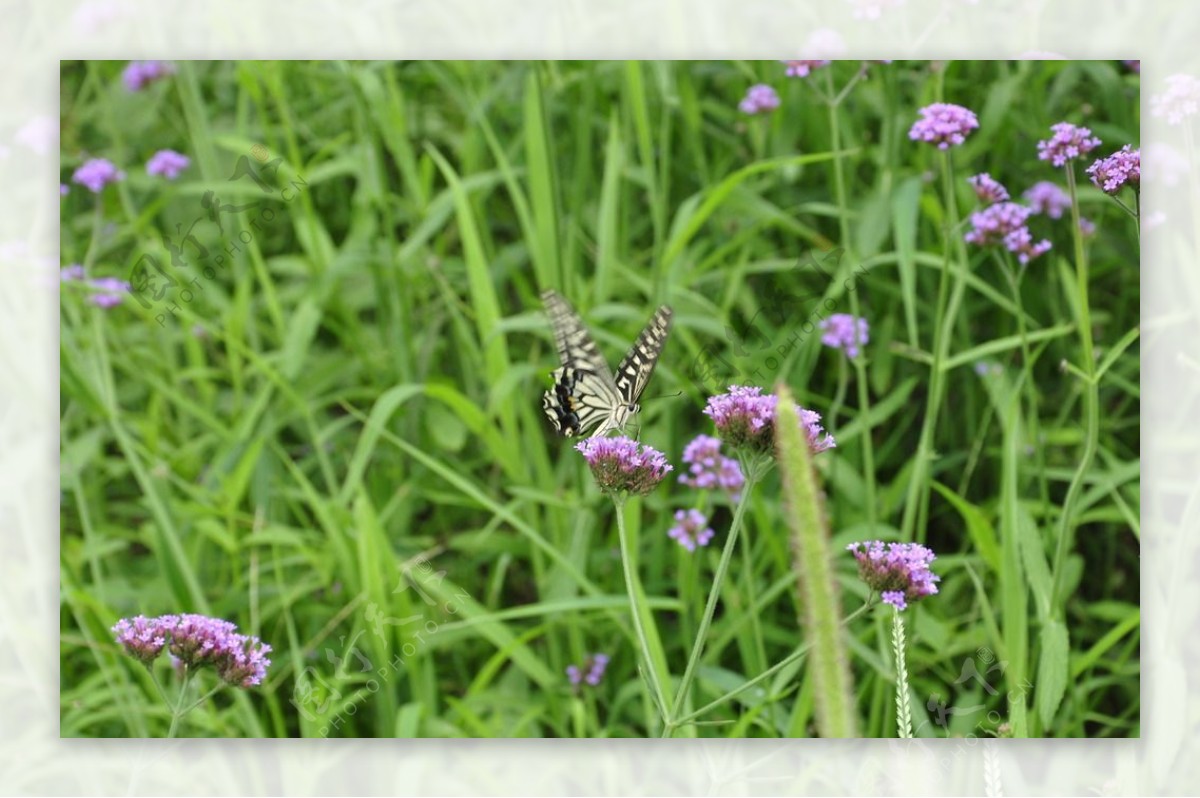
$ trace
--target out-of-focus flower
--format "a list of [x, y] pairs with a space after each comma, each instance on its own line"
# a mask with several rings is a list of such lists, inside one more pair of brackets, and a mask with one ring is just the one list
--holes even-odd
[[72, 23], [79, 32], [86, 34], [96, 33], [126, 15], [128, 10], [126, 3], [115, 0], [85, 0], [76, 9], [72, 16]]
[[819, 326], [823, 332], [821, 340], [824, 345], [841, 350], [851, 359], [858, 357], [861, 351], [860, 347], [865, 346], [868, 342], [869, 325], [866, 319], [848, 314], [833, 314], [821, 321]]
[[601, 490], [606, 493], [627, 492], [643, 495], [652, 491], [673, 468], [662, 453], [649, 446], [642, 446], [626, 436], [587, 438], [574, 447], [584, 456]]
[[1165, 117], [1169, 125], [1179, 125], [1187, 118], [1195, 115], [1200, 108], [1200, 80], [1189, 74], [1175, 74], [1166, 78], [1167, 87], [1165, 91], [1150, 98], [1152, 115], [1156, 117]]
[[78, 281], [83, 279], [85, 274], [84, 267], [80, 264], [71, 264], [62, 268], [60, 272], [60, 279], [64, 282]]
[[1168, 187], [1177, 185], [1183, 178], [1189, 170], [1189, 161], [1171, 145], [1161, 142], [1149, 143], [1145, 148], [1145, 168], [1150, 174], [1150, 182]]
[[1137, 74], [1140, 74], [1140, 60], [1122, 60], [1121, 63], [1130, 71]]
[[583, 683], [593, 687], [598, 686], [604, 674], [610, 658], [607, 654], [597, 653], [587, 657], [582, 667], [572, 664], [565, 669], [571, 686], [578, 688]]
[[739, 109], [744, 113], [752, 115], [775, 110], [780, 104], [780, 99], [777, 93], [771, 86], [764, 84], [756, 84], [748, 89], [747, 94], [739, 104]]
[[903, 611], [909, 603], [938, 592], [936, 582], [941, 579], [930, 571], [929, 566], [937, 556], [927, 547], [914, 543], [884, 543], [880, 540], [849, 544], [847, 548], [858, 562], [859, 576], [872, 590], [880, 593], [883, 601]]
[[974, 364], [974, 370], [979, 377], [984, 377], [992, 375], [997, 375], [1003, 372], [1003, 367], [993, 361], [979, 361]]
[[945, 103], [934, 103], [919, 110], [920, 118], [910, 127], [909, 139], [935, 144], [939, 149], [945, 150], [962, 144], [970, 132], [980, 126], [975, 114], [967, 108], [958, 105]]
[[737, 460], [720, 455], [721, 441], [717, 438], [706, 435], [699, 435], [684, 448], [682, 461], [690, 466], [689, 473], [681, 475], [680, 482], [691, 487], [702, 489], [722, 489], [728, 492], [735, 502], [740, 498], [740, 490], [744, 485], [745, 479]]
[[852, 12], [855, 19], [870, 21], [875, 21], [879, 19], [885, 9], [898, 7], [904, 4], [904, 0], [846, 0], [853, 8]]
[[668, 536], [673, 539], [690, 552], [694, 552], [696, 548], [706, 546], [712, 539], [715, 533], [708, 525], [708, 518], [697, 509], [677, 510], [674, 515], [676, 524], [669, 529]]
[[1079, 222], [1079, 226], [1080, 232], [1083, 237], [1089, 237], [1095, 234], [1096, 228], [1095, 224], [1090, 220], [1084, 217], [1080, 217]]
[[173, 180], [185, 169], [190, 165], [190, 160], [187, 156], [172, 150], [158, 150], [147, 162], [146, 169], [148, 174], [162, 176], [169, 180]]
[[70, 190], [68, 185], [60, 182], [60, 197], [64, 197], [68, 195]]
[[1128, 144], [1108, 157], [1096, 160], [1086, 171], [1091, 179], [1092, 183], [1108, 194], [1113, 195], [1126, 185], [1130, 186], [1136, 191], [1140, 190], [1140, 149], [1133, 149]]
[[1060, 122], [1051, 126], [1052, 134], [1050, 139], [1038, 141], [1037, 146], [1039, 160], [1049, 160], [1055, 167], [1062, 167], [1068, 161], [1082, 156], [1099, 146], [1102, 141], [1093, 135], [1089, 128], [1074, 125], [1067, 122]]
[[1009, 193], [1005, 187], [985, 172], [967, 178], [977, 197], [982, 201], [989, 204], [1009, 200]]
[[[704, 412], [713, 420], [721, 439], [736, 447], [745, 446], [760, 452], [773, 452], [775, 443], [775, 426], [778, 397], [773, 394], [763, 395], [760, 388], [753, 386], [730, 386], [728, 393], [709, 398]], [[818, 453], [834, 447], [836, 443], [832, 436], [825, 434], [820, 424], [820, 414], [797, 405], [799, 420], [813, 453]]]
[[[785, 74], [789, 77], [806, 77], [816, 69], [829, 66], [832, 62], [829, 60], [785, 60], [781, 62], [786, 65]], [[776, 105], [778, 105], [778, 101], [776, 97]]]
[[58, 123], [50, 117], [45, 115], [37, 115], [30, 119], [15, 132], [14, 141], [41, 156], [53, 150], [58, 139]]
[[94, 193], [99, 193], [107, 184], [124, 179], [125, 173], [117, 169], [111, 161], [101, 158], [94, 158], [87, 161], [75, 170], [72, 176], [72, 181], [86, 187]]
[[1024, 264], [1046, 252], [1051, 248], [1049, 241], [1043, 240], [1034, 244], [1031, 234], [1026, 225], [1028, 219], [1032, 212], [1030, 208], [1011, 202], [1001, 202], [971, 214], [970, 219], [973, 229], [964, 235], [964, 241], [981, 246], [1001, 245], [1018, 256], [1019, 263]]
[[[846, 51], [845, 43], [841, 35], [836, 31], [830, 28], [818, 28], [808, 36], [801, 50], [802, 54], [810, 56], [826, 56], [830, 58], [835, 58], [844, 55]], [[830, 61], [818, 62], [808, 62], [821, 66], [828, 65]], [[807, 62], [798, 62], [784, 61], [786, 64]]]
[[97, 292], [89, 296], [89, 301], [96, 306], [107, 309], [122, 303], [125, 294], [129, 293], [131, 288], [128, 282], [112, 277], [102, 277], [89, 280], [87, 284]]
[[1053, 182], [1047, 181], [1039, 181], [1023, 193], [1023, 198], [1028, 202], [1033, 213], [1046, 215], [1053, 219], [1059, 219], [1070, 207], [1070, 198], [1066, 191]]
[[175, 67], [172, 63], [165, 61], [152, 61], [133, 61], [129, 63], [122, 73], [122, 80], [128, 91], [139, 91], [151, 83], [175, 73]]

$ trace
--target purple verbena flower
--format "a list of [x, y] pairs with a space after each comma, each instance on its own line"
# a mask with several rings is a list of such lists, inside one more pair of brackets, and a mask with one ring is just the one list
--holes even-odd
[[975, 114], [967, 108], [958, 105], [945, 103], [934, 103], [919, 110], [921, 117], [910, 127], [909, 139], [935, 144], [941, 151], [963, 143], [970, 132], [980, 126]]
[[717, 438], [701, 434], [694, 439], [684, 448], [682, 461], [690, 466], [689, 473], [681, 475], [680, 482], [690, 487], [702, 489], [721, 489], [726, 491], [734, 501], [740, 500], [740, 489], [744, 486], [745, 479], [738, 461], [720, 454], [721, 441]]
[[652, 491], [673, 468], [662, 453], [647, 445], [643, 446], [625, 436], [587, 438], [574, 447], [583, 454], [601, 490], [606, 493], [627, 492], [643, 495]]
[[111, 161], [101, 158], [94, 158], [87, 161], [75, 170], [72, 176], [72, 181], [85, 186], [94, 193], [99, 193], [107, 184], [124, 179], [125, 175], [123, 171], [118, 170]]
[[752, 115], [767, 111], [772, 111], [779, 107], [780, 99], [777, 93], [771, 86], [764, 84], [756, 84], [748, 89], [747, 94], [739, 104], [739, 109], [744, 113]]
[[821, 340], [824, 345], [841, 350], [851, 359], [858, 357], [860, 353], [860, 347], [865, 346], [869, 340], [868, 335], [869, 327], [866, 319], [848, 314], [833, 314], [821, 321], [819, 326], [823, 332]]
[[1127, 69], [1136, 74], [1140, 74], [1140, 60], [1122, 60], [1121, 62]]
[[138, 91], [153, 82], [175, 73], [175, 66], [169, 62], [150, 60], [148, 61], [131, 61], [122, 72], [122, 80], [128, 91]]
[[1032, 212], [1030, 208], [1011, 202], [1001, 202], [971, 214], [970, 219], [973, 229], [964, 235], [964, 240], [980, 246], [1001, 245], [1018, 256], [1019, 261], [1023, 264], [1049, 250], [1051, 245], [1046, 239], [1035, 244], [1026, 224]]
[[798, 77], [802, 78], [806, 77], [816, 69], [826, 67], [832, 63], [831, 60], [784, 60], [780, 62], [786, 66], [785, 73], [787, 77]]
[[694, 552], [696, 548], [706, 546], [712, 539], [715, 533], [708, 525], [708, 518], [697, 509], [677, 510], [674, 515], [676, 524], [669, 529], [668, 536], [673, 539], [690, 552]]
[[191, 669], [212, 665], [222, 680], [232, 685], [246, 687], [260, 684], [271, 662], [266, 656], [272, 648], [255, 637], [238, 634], [235, 625], [227, 621], [196, 614], [163, 615], [158, 620], [160, 630], [170, 636], [169, 651]]
[[1130, 185], [1136, 191], [1140, 190], [1140, 149], [1132, 149], [1128, 144], [1108, 157], [1096, 160], [1086, 171], [1093, 183], [1107, 194], [1114, 195], [1125, 185]]
[[186, 155], [167, 149], [157, 151], [149, 160], [146, 165], [146, 172], [151, 175], [160, 175], [172, 181], [185, 169], [190, 165], [190, 160]]
[[608, 655], [601, 653], [596, 653], [586, 658], [582, 667], [575, 665], [570, 665], [565, 669], [571, 686], [578, 688], [583, 683], [593, 687], [598, 686], [602, 679], [610, 659]]
[[1047, 181], [1039, 181], [1023, 193], [1023, 197], [1029, 204], [1033, 214], [1044, 214], [1053, 219], [1060, 219], [1064, 212], [1070, 208], [1071, 203], [1070, 198], [1066, 191], [1053, 182]]
[[[773, 452], [775, 444], [775, 429], [777, 397], [773, 394], [763, 395], [760, 388], [753, 386], [730, 386], [728, 393], [709, 398], [704, 412], [713, 420], [721, 439], [736, 447], [747, 446], [760, 452]], [[818, 453], [834, 447], [836, 443], [832, 435], [824, 434], [820, 424], [821, 414], [797, 406], [799, 420], [813, 453]]]
[[967, 178], [977, 197], [982, 201], [989, 204], [1005, 201], [1009, 199], [1009, 193], [1005, 187], [985, 172]]
[[851, 552], [858, 563], [859, 576], [872, 590], [880, 593], [884, 601], [901, 610], [905, 609], [908, 603], [939, 592], [935, 583], [941, 579], [930, 571], [929, 566], [937, 556], [924, 545], [913, 543], [884, 543], [880, 540], [848, 544], [847, 550]]
[[132, 618], [119, 620], [110, 630], [116, 635], [116, 642], [125, 648], [126, 653], [147, 665], [159, 656], [167, 641], [158, 624], [158, 619], [149, 619], [141, 614]]
[[1080, 217], [1079, 222], [1079, 227], [1081, 235], [1086, 238], [1095, 234], [1096, 230], [1095, 224], [1090, 220], [1084, 217]]
[[129, 283], [114, 277], [102, 277], [89, 280], [88, 285], [97, 292], [88, 297], [91, 303], [102, 308], [111, 308], [123, 302], [124, 295], [130, 292], [131, 288]]
[[64, 183], [60, 183], [60, 196], [67, 196], [70, 190], [68, 185]]
[[85, 274], [84, 267], [80, 264], [71, 264], [60, 269], [60, 280], [64, 282], [78, 281], [83, 279]]
[[1049, 139], [1037, 142], [1038, 156], [1039, 160], [1048, 160], [1056, 167], [1062, 167], [1070, 160], [1086, 154], [1101, 144], [1100, 139], [1092, 135], [1091, 129], [1066, 122], [1060, 122], [1050, 126], [1053, 134]]
[[1164, 92], [1151, 97], [1152, 114], [1157, 117], [1165, 117], [1169, 125], [1175, 126], [1181, 124], [1185, 118], [1195, 115], [1200, 108], [1200, 80], [1189, 74], [1175, 74], [1166, 78], [1167, 88]]

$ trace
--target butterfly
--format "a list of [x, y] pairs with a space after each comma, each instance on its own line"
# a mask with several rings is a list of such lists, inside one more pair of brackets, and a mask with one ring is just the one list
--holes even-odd
[[546, 290], [541, 295], [552, 325], [561, 367], [552, 371], [553, 386], [543, 394], [543, 408], [556, 432], [567, 437], [579, 435], [596, 426], [591, 437], [598, 437], [625, 426], [629, 418], [639, 410], [638, 400], [650, 379], [667, 338], [673, 311], [664, 304], [655, 313], [620, 363], [615, 373], [609, 374], [609, 367], [579, 316], [565, 299], [554, 290]]

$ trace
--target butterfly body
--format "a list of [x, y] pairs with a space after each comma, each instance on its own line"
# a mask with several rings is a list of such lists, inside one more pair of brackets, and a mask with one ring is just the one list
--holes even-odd
[[564, 298], [556, 292], [548, 290], [541, 295], [554, 329], [556, 346], [562, 366], [551, 373], [553, 385], [543, 396], [543, 408], [555, 431], [564, 436], [573, 437], [595, 427], [592, 437], [602, 436], [615, 429], [621, 429], [639, 409], [638, 401], [652, 374], [669, 332], [672, 310], [664, 305], [658, 309], [612, 375], [608, 366], [581, 320]]

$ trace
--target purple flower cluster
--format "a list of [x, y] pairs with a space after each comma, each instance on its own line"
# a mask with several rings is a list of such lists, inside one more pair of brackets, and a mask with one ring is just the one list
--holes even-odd
[[[736, 447], [746, 446], [761, 452], [773, 452], [775, 443], [775, 426], [778, 397], [773, 394], [763, 395], [760, 388], [753, 386], [730, 386], [729, 393], [708, 398], [704, 412], [713, 420], [721, 439]], [[818, 453], [834, 447], [836, 443], [832, 436], [824, 433], [820, 423], [821, 415], [796, 405], [799, 420], [813, 453]]]
[[606, 493], [625, 492], [644, 495], [652, 491], [673, 468], [662, 453], [649, 446], [642, 446], [626, 436], [611, 437], [595, 437], [586, 439], [575, 446], [584, 456], [601, 490]]
[[752, 115], [775, 110], [780, 104], [780, 99], [777, 93], [771, 86], [764, 84], [756, 84], [748, 89], [746, 96], [741, 101], [738, 107], [743, 113]]
[[226, 621], [195, 614], [172, 614], [150, 619], [140, 615], [130, 619], [121, 619], [112, 628], [116, 641], [132, 656], [148, 666], [165, 648], [185, 666], [194, 669], [212, 665], [224, 682], [235, 686], [250, 687], [261, 683], [270, 664], [268, 655], [272, 646], [261, 642], [257, 637], [238, 634], [235, 625]]
[[708, 526], [708, 519], [703, 513], [696, 509], [677, 510], [674, 515], [676, 524], [669, 529], [668, 536], [673, 539], [690, 552], [694, 552], [699, 547], [705, 546], [711, 541], [715, 534], [712, 528]]
[[82, 185], [95, 193], [99, 193], [107, 184], [124, 179], [125, 175], [123, 171], [118, 170], [116, 166], [109, 160], [101, 158], [94, 158], [87, 161], [75, 170], [72, 176], [72, 181]]
[[985, 203], [991, 204], [1009, 200], [1009, 193], [1005, 187], [985, 172], [969, 177], [968, 180], [978, 198]]
[[1167, 88], [1164, 92], [1151, 97], [1152, 114], [1156, 117], [1165, 117], [1169, 125], [1175, 126], [1181, 124], [1185, 118], [1195, 115], [1200, 108], [1200, 80], [1189, 74], [1176, 74], [1166, 77]]
[[831, 315], [820, 322], [820, 327], [823, 332], [821, 340], [824, 345], [841, 350], [851, 359], [858, 357], [860, 353], [860, 347], [865, 346], [869, 340], [868, 333], [869, 327], [866, 319], [848, 314], [839, 313]]
[[1127, 144], [1120, 150], [1105, 158], [1099, 159], [1086, 169], [1092, 183], [1108, 194], [1115, 195], [1124, 185], [1131, 185], [1136, 192], [1140, 189], [1140, 149], [1133, 149]]
[[909, 132], [909, 139], [935, 144], [940, 150], [946, 150], [953, 146], [961, 145], [971, 131], [979, 127], [976, 115], [968, 109], [958, 105], [945, 103], [934, 103], [919, 110], [921, 118], [912, 125]]
[[146, 170], [149, 175], [157, 175], [162, 176], [169, 180], [173, 180], [185, 169], [190, 165], [190, 160], [187, 156], [172, 150], [158, 150], [148, 161], [146, 165]]
[[970, 219], [973, 229], [964, 235], [964, 241], [982, 246], [1001, 245], [1018, 256], [1019, 263], [1025, 264], [1049, 250], [1051, 246], [1049, 241], [1043, 240], [1035, 244], [1026, 223], [1033, 210], [1013, 202], [1001, 202], [971, 214]]
[[128, 91], [138, 91], [155, 81], [175, 73], [175, 66], [169, 62], [149, 60], [151, 61], [131, 61], [122, 72], [122, 80]]
[[745, 481], [744, 475], [737, 460], [720, 455], [721, 441], [717, 438], [702, 434], [693, 439], [684, 449], [682, 459], [684, 463], [689, 465], [689, 473], [681, 475], [680, 482], [690, 487], [702, 489], [714, 489], [719, 488], [729, 493], [732, 500], [737, 501]]
[[786, 66], [785, 74], [789, 77], [806, 77], [816, 69], [826, 67], [832, 63], [831, 60], [784, 60], [780, 62]]
[[[114, 277], [102, 277], [86, 280], [86, 285], [96, 291], [89, 298], [90, 303], [103, 308], [110, 308], [120, 304], [124, 297], [131, 289], [129, 283]], [[80, 282], [85, 280], [85, 271], [83, 266], [79, 264], [71, 264], [60, 269], [60, 281], [65, 282]]]
[[1065, 122], [1060, 122], [1051, 126], [1052, 134], [1051, 138], [1037, 142], [1038, 156], [1039, 160], [1048, 160], [1056, 167], [1062, 167], [1070, 160], [1086, 154], [1101, 144], [1100, 139], [1092, 135], [1090, 129]]
[[1053, 182], [1047, 181], [1039, 181], [1023, 193], [1023, 197], [1029, 204], [1033, 214], [1044, 214], [1053, 219], [1060, 219], [1064, 212], [1069, 210], [1071, 203], [1070, 198], [1066, 191]]
[[908, 603], [939, 592], [935, 583], [941, 579], [929, 570], [929, 566], [937, 556], [924, 545], [913, 543], [884, 543], [880, 540], [848, 544], [847, 550], [851, 552], [858, 563], [859, 576], [871, 589], [880, 593], [883, 601], [901, 610], [905, 609]]
[[588, 657], [582, 666], [571, 665], [566, 668], [568, 679], [573, 687], [578, 687], [583, 683], [593, 687], [600, 683], [610, 659], [609, 655], [598, 653]]

